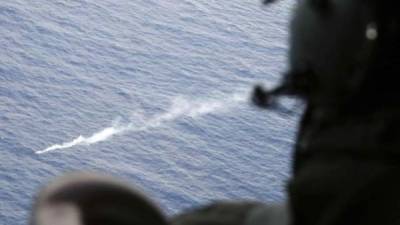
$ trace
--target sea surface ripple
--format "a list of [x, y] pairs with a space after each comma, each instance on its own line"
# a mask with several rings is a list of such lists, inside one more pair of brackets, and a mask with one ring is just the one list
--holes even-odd
[[[27, 223], [32, 203], [36, 193], [47, 181], [67, 171], [83, 170], [98, 171], [115, 175], [143, 189], [169, 215], [219, 199], [250, 199], [271, 202], [285, 201], [285, 183], [289, 175], [291, 149], [300, 112], [289, 99], [286, 104], [294, 113], [258, 110], [243, 99], [233, 104], [228, 99], [238, 93], [248, 93], [257, 80], [271, 86], [277, 83], [286, 66], [288, 24], [293, 1], [282, 1], [269, 7], [262, 7], [260, 1], [238, 0], [170, 0], [166, 1], [144, 0], [51, 0], [2, 0], [0, 6], [0, 146], [0, 224], [22, 225]], [[39, 154], [35, 153], [59, 145], [67, 144], [75, 140], [80, 143]], [[115, 132], [121, 127], [130, 132]]]

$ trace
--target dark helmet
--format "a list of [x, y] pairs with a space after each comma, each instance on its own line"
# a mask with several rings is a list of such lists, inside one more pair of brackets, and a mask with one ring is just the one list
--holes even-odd
[[[397, 61], [400, 57], [400, 46], [396, 41], [400, 40], [398, 8], [394, 3], [389, 7], [386, 1], [360, 0], [298, 0], [291, 25], [290, 40], [289, 69], [281, 86], [270, 92], [263, 92], [259, 86], [255, 90], [255, 102], [262, 105], [270, 101], [271, 96], [282, 94], [296, 95], [305, 98], [311, 104], [346, 108], [357, 105], [357, 107], [376, 105], [377, 102], [388, 102], [395, 103], [393, 95], [398, 92], [394, 81], [398, 70]], [[273, 1], [264, 1], [268, 3]]]
[[38, 196], [32, 212], [31, 225], [53, 225], [58, 224], [81, 225], [140, 225], [147, 224], [168, 225], [167, 221], [158, 208], [142, 193], [136, 189], [134, 189], [120, 181], [113, 178], [101, 175], [89, 173], [73, 173], [64, 176], [54, 181], [42, 190]]

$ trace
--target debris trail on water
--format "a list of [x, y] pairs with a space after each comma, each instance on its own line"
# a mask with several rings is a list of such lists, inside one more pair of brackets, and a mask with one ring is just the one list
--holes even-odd
[[107, 127], [87, 137], [80, 135], [71, 141], [60, 144], [56, 144], [52, 145], [47, 148], [34, 152], [37, 154], [42, 154], [58, 150], [71, 148], [75, 146], [90, 145], [109, 140], [111, 138], [116, 135], [120, 135], [127, 132], [135, 132], [147, 130], [151, 128], [155, 128], [163, 125], [167, 122], [173, 121], [183, 117], [189, 117], [194, 118], [209, 114], [216, 113], [226, 112], [236, 106], [240, 103], [246, 101], [247, 97], [247, 93], [238, 93], [227, 97], [216, 99], [194, 100], [181, 97], [174, 98], [169, 109], [165, 112], [155, 116], [144, 123], [144, 125], [137, 127], [131, 122], [124, 125], [114, 125], [110, 127]]

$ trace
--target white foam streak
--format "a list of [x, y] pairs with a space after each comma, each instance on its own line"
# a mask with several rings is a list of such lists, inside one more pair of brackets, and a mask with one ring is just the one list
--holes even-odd
[[225, 98], [217, 100], [199, 100], [195, 101], [186, 99], [182, 97], [175, 98], [172, 103], [170, 108], [164, 113], [157, 115], [146, 121], [141, 127], [137, 127], [131, 122], [123, 126], [119, 125], [108, 127], [88, 137], [85, 137], [81, 135], [69, 142], [53, 145], [43, 150], [36, 151], [37, 154], [41, 154], [57, 150], [67, 149], [76, 146], [85, 145], [89, 145], [105, 141], [116, 135], [126, 132], [141, 131], [146, 130], [151, 128], [155, 128], [182, 117], [189, 117], [194, 118], [212, 113], [224, 112], [237, 105], [237, 104], [246, 100], [246, 93], [236, 94], [229, 98]]
[[108, 139], [115, 135], [120, 133], [126, 130], [127, 129], [120, 129], [113, 127], [108, 127], [96, 133], [89, 137], [80, 136], [73, 140], [72, 141], [61, 144], [56, 144], [49, 147], [43, 150], [35, 152], [38, 154], [41, 154], [52, 151], [57, 150], [70, 148], [74, 146], [83, 145], [89, 145], [107, 140]]

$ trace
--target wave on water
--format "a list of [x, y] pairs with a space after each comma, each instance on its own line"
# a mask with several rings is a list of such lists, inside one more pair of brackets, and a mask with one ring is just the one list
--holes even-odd
[[59, 150], [71, 148], [75, 146], [86, 145], [90, 145], [108, 140], [116, 135], [120, 135], [127, 132], [135, 132], [142, 131], [161, 126], [168, 122], [174, 121], [182, 117], [189, 117], [194, 118], [209, 114], [216, 113], [226, 112], [239, 104], [237, 103], [243, 102], [247, 99], [248, 93], [238, 93], [230, 96], [217, 99], [193, 100], [182, 97], [178, 97], [173, 100], [169, 109], [165, 111], [165, 112], [155, 116], [144, 122], [143, 126], [135, 127], [134, 123], [130, 122], [124, 125], [117, 124], [110, 127], [107, 127], [87, 137], [80, 135], [71, 141], [60, 144], [56, 144], [52, 145], [47, 148], [34, 152], [37, 154], [41, 154]]

